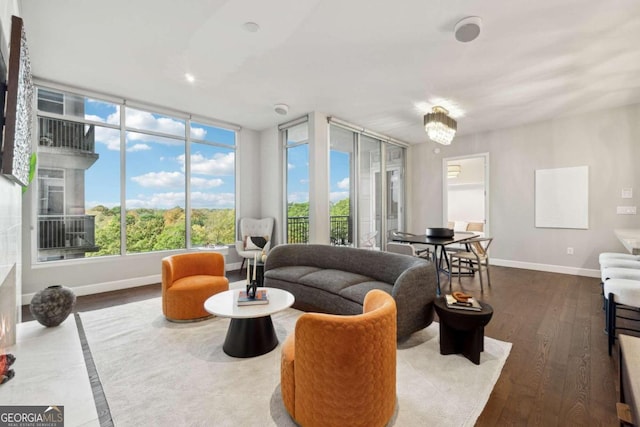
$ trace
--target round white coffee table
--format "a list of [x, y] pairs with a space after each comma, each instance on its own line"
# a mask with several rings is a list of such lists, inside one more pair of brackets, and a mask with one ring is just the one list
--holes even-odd
[[230, 356], [242, 358], [253, 357], [267, 353], [275, 348], [278, 342], [270, 315], [292, 306], [295, 300], [292, 294], [284, 290], [273, 288], [257, 288], [266, 290], [269, 302], [265, 304], [242, 306], [237, 305], [238, 295], [241, 289], [233, 289], [213, 295], [205, 301], [204, 306], [206, 311], [217, 316], [231, 318], [230, 323], [223, 347], [224, 352]]

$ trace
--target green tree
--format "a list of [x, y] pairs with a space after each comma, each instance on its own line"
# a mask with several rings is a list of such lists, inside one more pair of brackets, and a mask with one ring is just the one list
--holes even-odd
[[[235, 242], [235, 209], [196, 209], [192, 214], [192, 244], [195, 245], [231, 244]], [[195, 216], [196, 222], [193, 219]]]
[[309, 217], [309, 202], [303, 202], [301, 203], [290, 203], [288, 206], [288, 217]]
[[350, 216], [350, 198], [346, 198], [334, 203], [332, 203], [330, 207], [330, 216]]
[[[152, 251], [164, 230], [164, 219], [161, 213], [148, 209], [140, 209], [127, 211], [126, 222], [127, 252], [136, 253]], [[165, 249], [178, 249], [180, 247], [167, 248]]]
[[163, 250], [167, 250], [181, 248], [186, 248], [185, 239], [185, 232], [186, 228], [184, 222], [178, 222], [170, 225], [166, 225], [161, 233], [157, 238], [153, 246], [152, 250], [156, 251]]
[[120, 243], [120, 217], [119, 213], [115, 215], [111, 211], [107, 210], [100, 211], [99, 209], [95, 217], [95, 245], [99, 247], [99, 251], [87, 253], [86, 256], [90, 257], [108, 255], [119, 255], [121, 246]]
[[290, 203], [287, 210], [288, 212], [287, 230], [288, 240], [289, 243], [307, 243], [309, 240], [309, 202], [303, 202], [299, 203]]

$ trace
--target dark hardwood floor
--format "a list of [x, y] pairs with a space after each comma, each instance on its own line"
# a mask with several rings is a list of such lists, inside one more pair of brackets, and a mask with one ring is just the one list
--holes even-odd
[[[498, 381], [484, 410], [477, 422], [477, 426], [519, 426], [523, 425], [542, 426], [619, 426], [614, 405], [619, 398], [617, 366], [617, 346], [612, 357], [608, 356], [599, 279], [501, 267], [491, 267], [492, 285], [481, 294], [478, 277], [463, 277], [461, 285], [453, 278], [453, 290], [464, 289], [493, 306], [494, 316], [484, 332], [486, 336], [513, 343], [513, 347]], [[86, 311], [160, 296], [160, 284], [155, 284], [131, 289], [78, 297], [75, 311]], [[231, 281], [241, 280], [243, 276], [237, 271], [227, 273]], [[28, 307], [23, 306], [23, 321], [32, 320]]]

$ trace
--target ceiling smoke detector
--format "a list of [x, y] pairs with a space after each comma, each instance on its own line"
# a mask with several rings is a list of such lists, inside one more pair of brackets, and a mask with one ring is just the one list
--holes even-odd
[[274, 105], [274, 110], [277, 114], [282, 115], [287, 115], [289, 110], [289, 109], [288, 105], [284, 104], [278, 104]]
[[245, 31], [253, 33], [258, 32], [260, 28], [258, 23], [252, 22], [245, 22], [243, 25]]
[[467, 17], [459, 21], [455, 26], [454, 31], [456, 40], [464, 43], [474, 41], [479, 35], [481, 31], [482, 18], [474, 16], [472, 17]]

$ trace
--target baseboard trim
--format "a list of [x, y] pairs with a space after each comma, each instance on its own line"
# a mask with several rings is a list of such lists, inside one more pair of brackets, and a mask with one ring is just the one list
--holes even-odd
[[599, 278], [601, 277], [600, 271], [596, 269], [590, 269], [574, 267], [555, 265], [508, 260], [491, 258], [490, 263], [492, 265], [508, 267], [541, 271], [580, 276]]
[[[155, 274], [157, 275], [152, 275], [102, 283], [71, 287], [76, 295], [77, 296], [82, 296], [137, 287], [161, 282], [161, 274]], [[23, 294], [21, 298], [22, 305], [29, 305], [35, 293], [30, 293], [28, 294]], [[240, 270], [241, 262], [232, 263], [226, 264], [226, 271]]]
[[[601, 276], [599, 270], [564, 266], [498, 259], [493, 258], [489, 261], [491, 265], [557, 273], [564, 274], [598, 278]], [[74, 287], [72, 288], [76, 296], [82, 296], [142, 286], [161, 282], [161, 274], [152, 275], [122, 280]], [[36, 293], [28, 293], [21, 296], [22, 305], [28, 305], [35, 294]], [[227, 271], [240, 270], [241, 262], [226, 264]]]
[[[157, 283], [161, 282], [161, 274], [155, 274], [157, 275], [152, 275], [121, 280], [80, 286], [76, 286], [72, 287], [73, 292], [78, 296], [82, 296], [118, 290]], [[22, 305], [30, 304], [31, 300], [36, 293], [22, 294]]]

